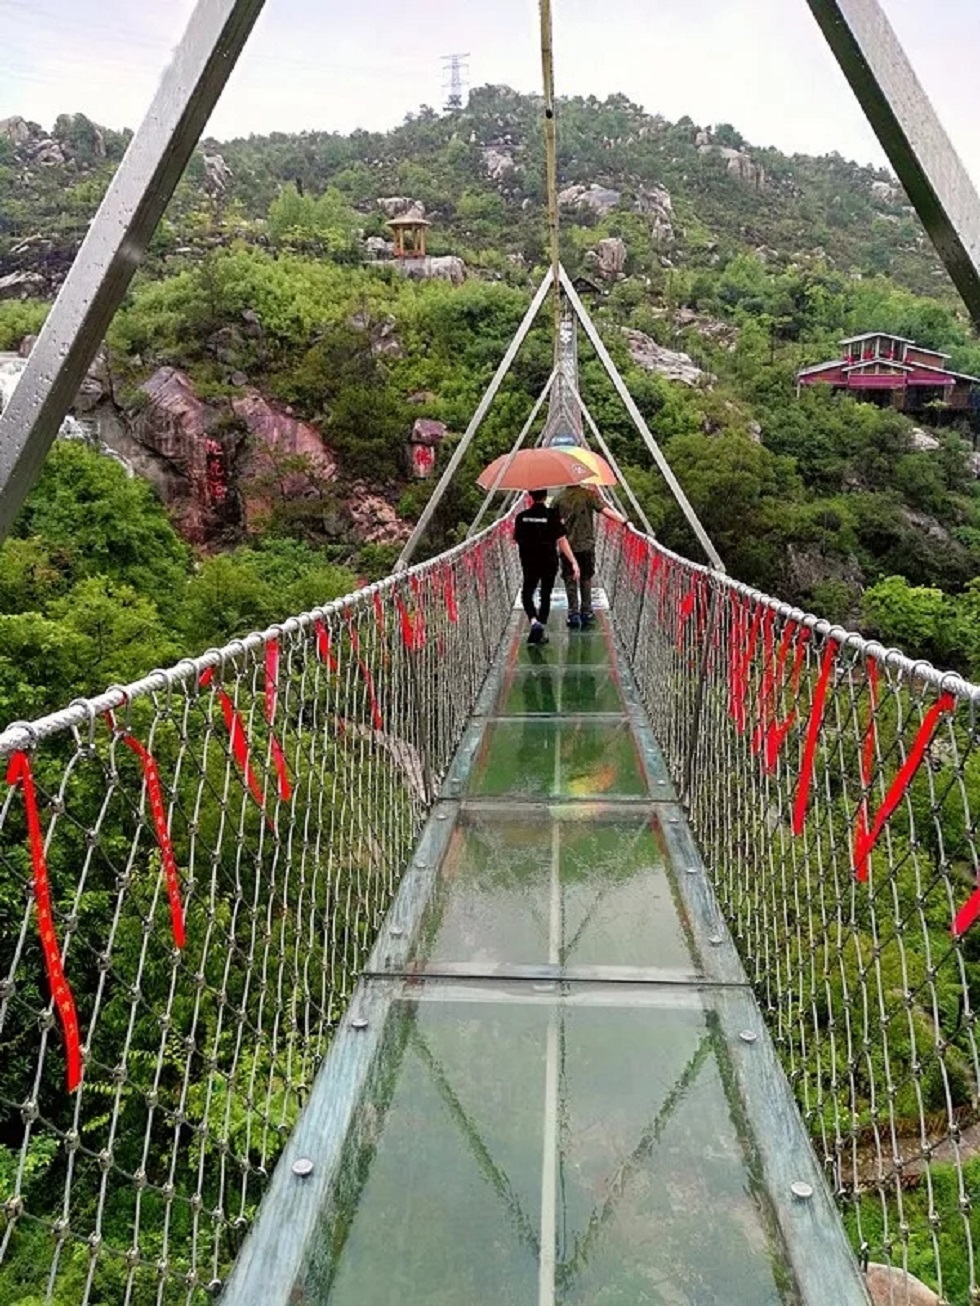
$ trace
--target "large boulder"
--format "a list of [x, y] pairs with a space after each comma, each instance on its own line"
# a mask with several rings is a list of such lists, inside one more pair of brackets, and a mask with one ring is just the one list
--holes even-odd
[[940, 1306], [940, 1297], [916, 1278], [900, 1268], [872, 1262], [868, 1265], [865, 1278], [866, 1286], [873, 1306]]
[[350, 486], [347, 510], [352, 522], [354, 539], [359, 543], [403, 543], [411, 533], [411, 525], [397, 516], [395, 508], [379, 495], [375, 493], [363, 482], [356, 482]]
[[911, 443], [914, 450], [922, 452], [931, 452], [937, 450], [940, 446], [940, 442], [938, 438], [925, 431], [920, 428], [914, 428], [910, 434]]
[[337, 463], [316, 427], [295, 417], [290, 410], [271, 403], [258, 390], [250, 389], [245, 395], [232, 401], [231, 409], [247, 432], [247, 448], [239, 473], [246, 523], [254, 526], [269, 515], [271, 488], [283, 500], [322, 499], [324, 488], [336, 479]]
[[21, 116], [13, 116], [0, 120], [0, 139], [6, 140], [16, 147], [21, 147], [27, 144], [32, 138], [33, 133], [31, 125]]
[[515, 167], [515, 161], [510, 146], [489, 145], [482, 148], [482, 155], [484, 167], [490, 179], [499, 182]]
[[410, 212], [417, 212], [421, 217], [425, 217], [425, 207], [422, 202], [408, 197], [390, 196], [392, 197], [379, 197], [376, 202], [387, 218], [395, 218]]
[[213, 434], [221, 415], [218, 409], [207, 404], [198, 397], [189, 376], [175, 368], [164, 367], [157, 370], [139, 389], [147, 399], [133, 421], [132, 433], [139, 445], [167, 464], [172, 473], [167, 490], [168, 505], [183, 536], [196, 544], [205, 541], [216, 526], [216, 516], [226, 507], [227, 495], [216, 489], [214, 472], [217, 455], [208, 445], [215, 444], [221, 449], [227, 485], [229, 452]]
[[618, 207], [622, 199], [621, 192], [593, 183], [588, 186], [578, 184], [570, 186], [562, 190], [557, 197], [559, 205], [563, 207], [573, 207], [589, 209], [599, 217], [606, 216]]
[[460, 257], [453, 255], [402, 258], [397, 262], [402, 273], [411, 279], [423, 280], [428, 279], [439, 279], [448, 281], [454, 285], [461, 285], [466, 280], [466, 265]]
[[651, 234], [655, 244], [664, 247], [672, 245], [675, 239], [672, 198], [668, 190], [660, 185], [649, 189], [640, 187], [634, 203], [634, 210], [650, 219]]
[[715, 154], [726, 162], [728, 172], [744, 184], [756, 190], [764, 190], [766, 183], [766, 176], [764, 168], [753, 160], [747, 153], [741, 150], [715, 144], [706, 132], [699, 132], [696, 141], [698, 152], [703, 155]]
[[205, 169], [205, 189], [210, 196], [216, 198], [225, 194], [233, 178], [233, 173], [220, 153], [202, 155]]
[[0, 300], [7, 299], [22, 299], [41, 295], [46, 285], [45, 278], [41, 275], [35, 272], [24, 270], [12, 272], [4, 276], [0, 276]]
[[638, 366], [647, 371], [689, 386], [710, 386], [716, 378], [698, 367], [688, 354], [663, 348], [645, 333], [629, 328], [621, 328], [626, 339], [631, 358]]
[[623, 279], [627, 255], [627, 248], [625, 242], [619, 237], [608, 237], [600, 240], [590, 254], [589, 262], [594, 264], [597, 272], [607, 280], [616, 280]]

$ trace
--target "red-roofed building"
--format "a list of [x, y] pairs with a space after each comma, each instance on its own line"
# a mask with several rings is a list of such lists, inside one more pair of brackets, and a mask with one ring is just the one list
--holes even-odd
[[948, 366], [950, 356], [921, 346], [904, 338], [880, 332], [861, 335], [841, 341], [842, 355], [840, 359], [802, 369], [797, 376], [798, 387], [828, 383], [834, 390], [851, 393], [858, 400], [892, 407], [910, 414], [920, 414], [935, 406], [934, 411], [980, 419], [980, 378], [952, 371]]

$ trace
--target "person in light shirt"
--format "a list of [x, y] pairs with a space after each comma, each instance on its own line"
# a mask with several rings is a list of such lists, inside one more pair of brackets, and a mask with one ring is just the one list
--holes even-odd
[[577, 567], [575, 571], [563, 554], [561, 569], [568, 602], [568, 626], [572, 629], [587, 627], [595, 621], [592, 603], [592, 584], [595, 568], [595, 518], [601, 515], [618, 524], [625, 524], [625, 518], [605, 503], [596, 487], [573, 486], [563, 489], [553, 504], [566, 527], [567, 539]]

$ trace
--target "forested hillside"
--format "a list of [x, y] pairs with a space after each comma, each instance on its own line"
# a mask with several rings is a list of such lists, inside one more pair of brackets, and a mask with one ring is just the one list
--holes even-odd
[[[5, 714], [21, 716], [224, 637], [385, 571], [430, 488], [407, 477], [405, 444], [418, 417], [444, 423], [443, 462], [469, 418], [544, 270], [543, 155], [538, 100], [486, 86], [455, 115], [424, 109], [388, 134], [320, 132], [202, 143], [107, 339], [95, 417], [140, 471], [150, 468], [182, 543], [150, 489], [82, 446], [60, 447], [2, 556], [0, 659], [17, 668], [3, 688]], [[949, 352], [957, 369], [980, 374], [980, 348], [937, 259], [894, 179], [838, 158], [792, 158], [747, 144], [733, 127], [666, 122], [617, 97], [561, 103], [562, 254], [625, 377], [731, 571], [741, 578], [940, 662], [980, 675], [980, 512], [971, 433], [942, 414], [918, 431], [903, 416], [813, 390], [797, 398], [794, 375], [802, 364], [834, 357], [842, 334], [887, 330]], [[13, 118], [0, 127], [0, 350], [16, 350], [39, 325], [127, 142], [80, 117], [61, 117], [51, 133]], [[479, 501], [472, 481], [483, 462], [507, 446], [551, 369], [546, 319], [524, 349], [431, 535], [430, 550], [458, 537]], [[604, 375], [582, 346], [583, 392], [666, 543], [697, 553]], [[406, 280], [390, 257], [387, 217], [413, 205], [425, 209], [438, 276]], [[160, 430], [158, 393], [180, 384], [198, 416], [183, 445]], [[95, 656], [71, 625], [102, 604], [118, 634]], [[66, 526], [110, 494], [120, 499], [90, 540]], [[26, 651], [41, 646], [75, 650], [68, 660], [30, 669]], [[157, 571], [165, 562], [175, 580], [162, 589]], [[269, 439], [286, 422], [293, 442]], [[193, 462], [205, 441], [210, 462]]]

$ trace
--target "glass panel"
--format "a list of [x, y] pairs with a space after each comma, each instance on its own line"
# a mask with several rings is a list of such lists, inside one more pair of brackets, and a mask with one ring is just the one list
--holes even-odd
[[584, 805], [580, 808], [467, 809], [453, 835], [440, 871], [439, 884], [415, 959], [430, 967], [463, 962], [491, 971], [502, 964], [544, 965], [553, 958], [549, 948], [553, 859], [557, 859], [560, 910], [555, 950], [562, 966], [597, 965], [692, 969], [693, 962], [671, 893], [665, 844], [657, 815]]
[[470, 793], [481, 796], [512, 796], [523, 799], [562, 797], [588, 798], [645, 796], [648, 789], [629, 724], [565, 718], [560, 722], [529, 718], [525, 721], [497, 721], [489, 723], [471, 776]]
[[530, 668], [519, 668], [503, 689], [499, 709], [500, 715], [510, 716], [514, 715], [570, 713], [622, 713], [624, 706], [618, 683], [611, 667], [576, 666], [553, 664]]
[[356, 1178], [332, 1197], [300, 1290], [290, 1300], [346, 1306], [439, 1306], [523, 1304], [536, 1300], [539, 1269], [541, 1158], [541, 1105], [543, 1100], [546, 1009], [539, 1006], [455, 1003], [414, 1005], [395, 1003], [382, 1050], [378, 1081], [382, 1087], [372, 1108], [373, 1125], [346, 1159], [344, 1175]]
[[564, 618], [558, 612], [551, 619], [548, 630], [550, 643], [545, 646], [527, 646], [526, 641], [526, 625], [521, 623], [517, 655], [517, 659], [520, 664], [540, 665], [544, 662], [584, 665], [609, 665], [613, 659], [606, 632], [601, 625], [585, 631], [571, 632], [564, 625]]
[[756, 1181], [756, 1149], [731, 1087], [736, 1080], [709, 991], [573, 985], [558, 999], [529, 984], [479, 987], [428, 981], [392, 1005], [365, 1127], [359, 1130], [293, 1296], [308, 1303], [377, 1306], [527, 1303], [539, 1300], [539, 1282], [553, 1279], [555, 1303], [747, 1303], [769, 1306], [798, 1299], [770, 1208]]
[[750, 1164], [752, 1141], [740, 1135], [736, 1121], [741, 1115], [726, 1098], [727, 1055], [710, 1015], [694, 1010], [569, 1008], [558, 1012], [560, 1062], [559, 1085], [558, 1190], [563, 1200], [557, 1230], [557, 1302], [593, 1306], [597, 1303], [750, 1303], [761, 1306], [795, 1299], [788, 1270], [780, 1267], [773, 1220], [758, 1196]]

